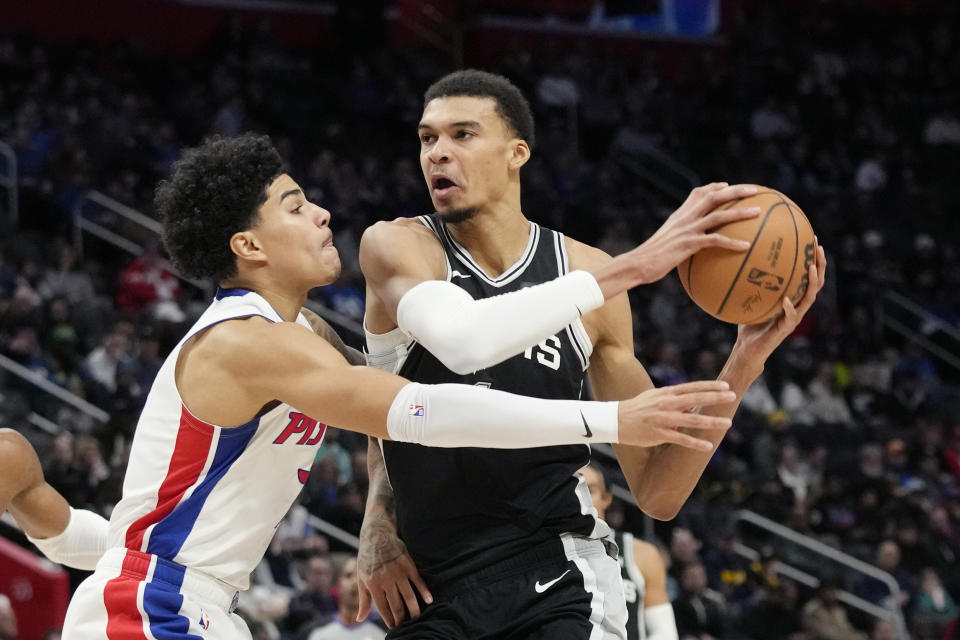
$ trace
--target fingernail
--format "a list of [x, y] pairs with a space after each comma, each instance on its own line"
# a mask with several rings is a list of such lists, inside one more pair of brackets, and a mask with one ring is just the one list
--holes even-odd
[[433, 600], [432, 595], [427, 595], [424, 599], [427, 604], [432, 604], [433, 602]]
[[730, 391], [726, 393], [725, 392], [724, 397], [727, 399], [731, 401], [736, 399], [736, 393], [732, 391]]
[[750, 213], [757, 214], [761, 213], [762, 209], [759, 207], [750, 207], [746, 210]]
[[756, 186], [754, 185], [744, 185], [742, 189], [743, 193], [756, 193], [758, 190]]

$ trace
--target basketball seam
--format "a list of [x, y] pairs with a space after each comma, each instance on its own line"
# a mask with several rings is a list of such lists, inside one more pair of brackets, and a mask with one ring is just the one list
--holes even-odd
[[732, 280], [730, 287], [719, 307], [716, 312], [716, 314], [722, 313], [723, 309], [729, 298], [752, 252], [754, 247], [768, 220], [771, 212], [779, 204], [774, 204], [768, 209], [760, 226], [751, 244], [750, 248], [747, 252], [735, 276]]
[[[789, 213], [793, 224], [795, 235], [795, 252], [793, 260], [793, 268], [791, 272], [789, 280], [783, 290], [785, 296], [788, 291], [796, 270], [797, 258], [799, 254], [799, 232], [795, 216], [787, 200], [781, 196], [781, 201], [786, 207]], [[775, 303], [763, 313], [756, 316], [756, 318], [760, 318], [771, 311], [777, 304], [781, 302], [782, 297], [778, 297]], [[757, 321], [753, 319], [751, 322]]]

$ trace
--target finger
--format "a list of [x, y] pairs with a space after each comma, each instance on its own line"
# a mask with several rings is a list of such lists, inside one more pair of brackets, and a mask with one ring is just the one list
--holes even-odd
[[664, 441], [678, 445], [687, 448], [705, 452], [712, 451], [714, 447], [713, 443], [689, 435], [672, 429], [664, 429]]
[[744, 185], [729, 185], [719, 189], [711, 191], [701, 201], [704, 207], [703, 213], [708, 213], [713, 211], [724, 204], [744, 198], [757, 193], [758, 189], [755, 185]]
[[729, 385], [726, 381], [716, 380], [702, 380], [682, 383], [670, 386], [658, 388], [659, 391], [672, 395], [715, 391], [716, 392], [729, 390]]
[[664, 421], [671, 425], [671, 426], [705, 430], [728, 430], [732, 425], [732, 419], [724, 417], [709, 416], [691, 412], [679, 412], [670, 416]]
[[387, 589], [387, 599], [395, 622], [398, 623], [406, 618], [406, 611], [401, 597], [396, 586], [392, 585]]
[[406, 605], [406, 609], [410, 618], [418, 617], [421, 613], [418, 601], [409, 581], [402, 581], [398, 586], [402, 599]]
[[361, 581], [359, 581], [359, 601], [357, 617], [357, 622], [361, 622], [366, 619], [370, 611], [370, 601], [371, 603], [370, 593], [365, 584]]
[[670, 397], [662, 402], [661, 406], [665, 409], [676, 410], [684, 410], [696, 407], [709, 406], [731, 403], [736, 400], [736, 393], [732, 391], [710, 391], [706, 392], [696, 392]]
[[386, 597], [386, 592], [378, 588], [373, 594], [375, 604], [380, 615], [385, 624], [390, 628], [396, 626], [397, 622], [392, 613], [390, 606]]
[[697, 225], [704, 230], [717, 228], [729, 223], [758, 217], [763, 212], [760, 207], [751, 206], [749, 207], [735, 207], [728, 209], [715, 210], [703, 218]]
[[432, 594], [415, 567], [412, 561], [409, 561], [409, 568], [407, 571], [408, 578], [414, 585], [419, 592], [422, 599], [428, 605], [433, 603], [433, 598]]
[[821, 246], [817, 246], [817, 267], [818, 271], [820, 288], [822, 288], [825, 282], [827, 262], [824, 248]]
[[705, 234], [696, 238], [694, 242], [694, 247], [695, 251], [707, 247], [714, 247], [734, 251], [741, 252], [749, 250], [752, 245], [748, 241], [736, 239], [719, 233], [712, 233], [710, 234]]

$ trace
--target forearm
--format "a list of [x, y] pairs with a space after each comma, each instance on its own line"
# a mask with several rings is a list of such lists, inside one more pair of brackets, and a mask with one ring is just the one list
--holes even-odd
[[644, 622], [647, 640], [678, 640], [678, 633], [673, 610], [671, 604], [668, 602], [663, 604], [657, 605], [644, 609]]
[[619, 441], [619, 403], [537, 399], [474, 386], [453, 384], [427, 385], [412, 383], [401, 389], [392, 403], [387, 419], [387, 429], [391, 439], [437, 447], [475, 447], [512, 449]]
[[360, 545], [358, 553], [359, 568], [364, 575], [371, 575], [407, 551], [398, 538], [394, 494], [388, 480], [385, 466], [378, 440], [374, 438], [369, 438], [368, 455], [368, 464], [369, 486], [367, 503], [360, 534]]
[[[712, 450], [704, 452], [671, 444], [660, 445], [647, 452], [646, 463], [642, 465], [642, 477], [630, 484], [639, 503], [648, 514], [656, 518], [665, 520], [673, 518], [692, 492], [727, 431], [696, 431], [682, 428], [679, 430], [711, 442], [714, 446]], [[736, 394], [736, 399], [731, 402], [698, 409], [697, 413], [718, 417], [732, 418], [736, 412], [743, 395], [762, 370], [740, 360], [736, 347], [718, 377], [720, 381], [725, 381]], [[662, 482], [665, 477], [671, 478], [669, 483]], [[622, 446], [618, 451], [618, 457], [622, 456]]]
[[40, 535], [40, 531], [33, 529], [33, 535], [25, 528], [29, 539], [50, 560], [69, 567], [86, 570], [93, 570], [107, 548], [108, 521], [98, 514], [91, 511], [68, 508], [68, 523], [65, 528], [53, 535]]
[[398, 326], [420, 343], [451, 370], [464, 374], [492, 366], [522, 352], [526, 349], [555, 334], [587, 312], [603, 305], [604, 297], [594, 278], [586, 271], [576, 271], [551, 281], [493, 297], [475, 300], [463, 290], [450, 283], [436, 280], [423, 282], [407, 291], [399, 302], [396, 315]]

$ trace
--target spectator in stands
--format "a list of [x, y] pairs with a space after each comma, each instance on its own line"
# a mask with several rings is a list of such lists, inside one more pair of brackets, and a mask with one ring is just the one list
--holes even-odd
[[[303, 588], [290, 599], [287, 617], [284, 621], [284, 627], [291, 632], [297, 632], [308, 624], [315, 625], [318, 621], [328, 619], [331, 614], [338, 610], [338, 604], [331, 592], [334, 582], [334, 573], [332, 564], [328, 555], [318, 553], [310, 556], [302, 566]], [[347, 618], [354, 622], [357, 610], [357, 602], [355, 599], [352, 614], [353, 618]], [[341, 589], [341, 607], [343, 601]]]
[[881, 619], [878, 618], [874, 624], [870, 639], [871, 640], [898, 640], [897, 631], [893, 623], [887, 620]]
[[803, 607], [801, 615], [804, 628], [809, 632], [814, 640], [867, 640], [866, 634], [854, 628], [848, 619], [846, 610], [839, 602], [836, 597], [836, 586], [830, 580], [822, 580], [815, 595]]
[[674, 604], [678, 633], [682, 636], [691, 635], [701, 640], [718, 639], [726, 638], [726, 621], [725, 602], [722, 595], [708, 588], [705, 568], [698, 561], [684, 566], [680, 584], [681, 592]]
[[116, 391], [116, 379], [118, 366], [129, 359], [130, 339], [125, 331], [115, 328], [107, 334], [102, 343], [87, 356], [82, 366], [81, 374], [86, 382], [86, 387], [92, 401], [98, 404], [106, 404], [110, 394]]
[[689, 529], [678, 527], [673, 529], [670, 544], [670, 551], [672, 559], [672, 567], [671, 574], [680, 581], [680, 577], [687, 565], [698, 564], [700, 563], [699, 553], [702, 546], [701, 541], [696, 538]]
[[960, 610], [951, 594], [945, 590], [936, 571], [932, 568], [928, 567], [921, 572], [920, 585], [913, 603], [911, 607], [912, 621], [917, 634], [922, 638], [942, 638], [948, 627], [956, 621]]
[[351, 557], [345, 560], [340, 566], [338, 574], [338, 586], [339, 604], [335, 617], [331, 622], [312, 631], [306, 640], [379, 640], [384, 637], [385, 630], [381, 627], [368, 620], [358, 623], [356, 619], [359, 603], [359, 584], [357, 576], [357, 560]]
[[88, 304], [95, 299], [95, 290], [90, 276], [81, 269], [77, 262], [77, 257], [73, 248], [65, 242], [61, 241], [57, 249], [57, 263], [55, 267], [46, 270], [38, 288], [41, 297], [48, 300], [55, 297], [63, 297], [72, 305]]
[[169, 264], [160, 254], [158, 245], [150, 244], [145, 248], [143, 253], [126, 267], [121, 274], [116, 296], [117, 305], [122, 309], [135, 313], [148, 312], [156, 319], [177, 323], [182, 322], [185, 316], [178, 303], [180, 292], [179, 281], [172, 271]]
[[0, 640], [17, 640], [18, 636], [18, 621], [9, 599], [6, 595], [0, 593]]
[[[897, 582], [901, 590], [901, 595], [898, 603], [901, 607], [909, 601], [913, 587], [911, 577], [900, 568], [901, 554], [898, 544], [892, 540], [884, 540], [878, 547], [876, 552], [875, 563], [878, 568], [892, 575]], [[868, 576], [863, 576], [854, 587], [856, 594], [868, 601], [877, 604], [882, 604], [891, 596], [890, 589], [883, 583]]]
[[793, 582], [781, 581], [777, 587], [764, 587], [757, 590], [750, 605], [746, 609], [740, 619], [742, 630], [751, 637], [757, 640], [812, 640], [810, 635], [804, 630], [801, 619], [797, 588]]

